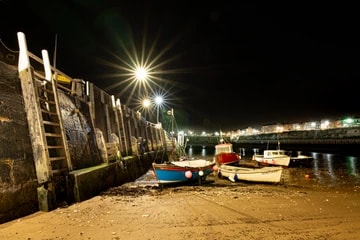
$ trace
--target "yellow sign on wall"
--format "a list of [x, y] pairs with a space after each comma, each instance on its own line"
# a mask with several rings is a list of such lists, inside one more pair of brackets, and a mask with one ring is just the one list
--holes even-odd
[[62, 75], [57, 75], [56, 79], [59, 83], [70, 84], [71, 80], [70, 82], [70, 79]]

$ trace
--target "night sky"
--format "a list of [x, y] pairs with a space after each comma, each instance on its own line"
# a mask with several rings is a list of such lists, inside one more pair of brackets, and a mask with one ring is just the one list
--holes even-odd
[[[345, 116], [359, 117], [358, 83], [360, 66], [359, 35], [360, 17], [356, 6], [338, 2], [317, 4], [300, 2], [282, 3], [243, 3], [239, 1], [132, 1], [88, 0], [50, 1], [30, 0], [26, 1], [0, 0], [1, 19], [0, 38], [10, 49], [18, 50], [16, 32], [21, 31], [26, 35], [29, 51], [41, 57], [41, 49], [47, 49], [52, 60], [54, 56], [55, 39], [57, 39], [56, 67], [71, 77], [84, 79], [102, 88], [133, 108], [138, 108], [140, 99], [146, 95], [163, 94], [166, 101], [161, 113], [173, 108], [180, 127], [209, 130], [233, 130], [270, 124], [310, 121], [327, 118], [338, 119]], [[129, 84], [129, 72], [124, 69], [131, 65], [130, 56], [134, 57], [135, 53], [154, 67], [148, 87]]]

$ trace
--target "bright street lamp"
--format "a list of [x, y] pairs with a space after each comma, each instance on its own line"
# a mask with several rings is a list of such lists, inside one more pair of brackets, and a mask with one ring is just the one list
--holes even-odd
[[146, 80], [148, 75], [147, 70], [143, 67], [138, 67], [135, 71], [135, 76], [137, 80], [144, 81]]
[[160, 96], [156, 96], [155, 98], [155, 102], [157, 106], [157, 123], [159, 123], [159, 108], [163, 101], [163, 98]]

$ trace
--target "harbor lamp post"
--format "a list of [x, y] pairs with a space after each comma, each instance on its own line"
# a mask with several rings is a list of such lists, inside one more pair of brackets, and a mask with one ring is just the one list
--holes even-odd
[[155, 98], [155, 102], [157, 106], [157, 123], [159, 123], [159, 108], [163, 101], [163, 98], [160, 96], [156, 96]]

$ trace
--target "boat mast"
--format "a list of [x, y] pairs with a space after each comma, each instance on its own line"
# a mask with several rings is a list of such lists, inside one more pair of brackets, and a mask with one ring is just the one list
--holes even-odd
[[173, 107], [172, 109], [168, 111], [168, 113], [171, 117], [171, 133], [170, 131], [171, 139], [171, 153], [172, 159], [174, 159], [175, 151], [175, 147], [174, 130], [174, 114]]
[[173, 107], [171, 110], [171, 117], [172, 115], [171, 119], [172, 129], [171, 128], [172, 135], [173, 137], [174, 133], [174, 116]]

